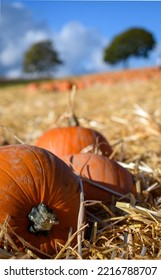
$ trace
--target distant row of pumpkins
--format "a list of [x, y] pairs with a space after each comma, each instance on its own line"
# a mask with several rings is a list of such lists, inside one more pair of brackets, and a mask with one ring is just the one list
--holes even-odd
[[[117, 196], [129, 193], [133, 193], [136, 197], [136, 188], [131, 173], [109, 157], [113, 151], [111, 146], [104, 136], [100, 133], [92, 129], [78, 126], [71, 126], [67, 127], [54, 128], [44, 132], [34, 145], [21, 144], [4, 146], [0, 147], [0, 223], [3, 224], [7, 221], [10, 227], [8, 231], [13, 239], [14, 245], [17, 250], [23, 250], [23, 246], [18, 237], [19, 236], [36, 248], [36, 253], [42, 257], [49, 258], [59, 250], [59, 243], [64, 244], [68, 238], [69, 229], [72, 228], [73, 234], [77, 229], [77, 225], [80, 202], [80, 179], [82, 181], [84, 192], [85, 200], [99, 200], [105, 203], [110, 203], [113, 195], [110, 190]], [[80, 152], [88, 147], [89, 151], [85, 153]], [[97, 184], [103, 186], [98, 188]]]
[[60, 92], [67, 92], [71, 90], [74, 84], [75, 84], [78, 90], [80, 90], [94, 86], [100, 84], [104, 84], [111, 85], [121, 81], [126, 82], [133, 80], [149, 80], [157, 76], [161, 78], [161, 73], [160, 69], [156, 67], [156, 68], [139, 69], [127, 70], [115, 72], [111, 72], [98, 74], [88, 75], [77, 78], [67, 79], [60, 79], [43, 82], [39, 83], [40, 82], [35, 82], [28, 84], [28, 90], [29, 92], [42, 91], [51, 92], [49, 91]]

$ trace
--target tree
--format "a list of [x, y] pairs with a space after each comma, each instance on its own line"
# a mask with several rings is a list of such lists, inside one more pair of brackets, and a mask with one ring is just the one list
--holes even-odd
[[23, 68], [24, 72], [29, 73], [35, 73], [39, 75], [40, 76], [46, 76], [50, 75], [51, 71], [55, 70], [56, 65], [61, 64], [62, 62], [59, 58], [57, 52], [53, 49], [51, 41], [47, 40], [48, 41], [44, 41], [33, 44], [30, 49], [28, 49], [24, 55], [23, 66]]
[[148, 58], [149, 52], [149, 51], [153, 49], [156, 43], [152, 33], [140, 28], [132, 28], [122, 33], [115, 37], [114, 38], [109, 46], [105, 48], [104, 53], [104, 58], [103, 56], [104, 61], [109, 63], [109, 64], [113, 65], [120, 61], [123, 61], [125, 66], [127, 63], [127, 59], [132, 56], [139, 58], [140, 57]]

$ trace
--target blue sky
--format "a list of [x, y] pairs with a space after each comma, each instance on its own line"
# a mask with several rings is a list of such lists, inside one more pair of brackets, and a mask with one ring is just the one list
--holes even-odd
[[157, 42], [156, 48], [152, 51], [149, 59], [137, 59], [131, 58], [129, 62], [131, 68], [155, 66], [158, 62], [161, 55], [161, 22], [160, 18], [161, 12], [161, 1], [153, 1], [43, 1], [1, 0], [1, 12], [2, 18], [1, 23], [2, 29], [1, 36], [0, 57], [0, 75], [4, 75], [8, 77], [18, 77], [22, 75], [22, 61], [24, 52], [35, 42], [46, 39], [51, 39], [62, 60], [64, 60], [64, 64], [57, 69], [55, 76], [62, 77], [62, 76], [77, 75], [92, 72], [112, 71], [117, 69], [121, 69], [121, 64], [112, 67], [103, 61], [102, 57], [104, 48], [110, 43], [114, 36], [132, 27], [140, 27], [152, 32]]

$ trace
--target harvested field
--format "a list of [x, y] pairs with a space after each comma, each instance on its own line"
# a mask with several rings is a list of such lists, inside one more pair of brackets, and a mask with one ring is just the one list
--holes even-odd
[[[151, 69], [132, 70], [115, 73], [84, 76], [77, 78], [69, 78], [70, 82], [74, 83], [86, 81], [85, 85], [77, 89], [74, 104], [74, 110], [82, 126], [91, 127], [99, 131], [108, 139], [114, 150], [112, 157], [131, 172], [134, 176], [139, 195], [137, 203], [133, 197], [128, 202], [123, 199], [116, 199], [109, 205], [103, 205], [97, 202], [85, 202], [86, 206], [88, 227], [82, 241], [82, 253], [78, 252], [76, 248], [69, 246], [63, 247], [58, 255], [53, 256], [53, 258], [113, 259], [161, 259], [161, 109], [161, 69]], [[0, 87], [0, 145], [13, 144], [22, 142], [29, 144], [34, 144], [37, 138], [47, 129], [54, 127], [67, 125], [67, 118], [71, 113], [69, 102], [71, 91], [70, 87], [62, 91], [51, 88], [29, 86], [25, 84], [13, 85], [9, 84]], [[31, 248], [23, 254], [13, 250], [9, 252], [3, 247], [0, 258], [20, 257], [35, 258]], [[1, 227], [1, 234], [4, 233]]]

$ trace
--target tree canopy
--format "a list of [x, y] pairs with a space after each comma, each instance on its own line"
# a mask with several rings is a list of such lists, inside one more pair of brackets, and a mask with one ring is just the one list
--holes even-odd
[[46, 76], [50, 75], [53, 70], [55, 70], [56, 65], [61, 64], [62, 62], [59, 58], [57, 53], [56, 50], [53, 49], [52, 42], [49, 40], [45, 41], [44, 41], [33, 44], [26, 52], [24, 55], [23, 66], [23, 68], [24, 72], [29, 73], [35, 73], [39, 75], [40, 76]]
[[105, 48], [103, 57], [104, 61], [109, 63], [113, 65], [120, 61], [126, 62], [129, 57], [133, 56], [138, 58], [141, 57], [147, 58], [149, 55], [149, 51], [151, 51], [154, 47], [156, 43], [152, 33], [151, 33], [144, 29], [140, 28], [132, 28], [128, 30], [116, 36], [115, 36], [110, 45]]

